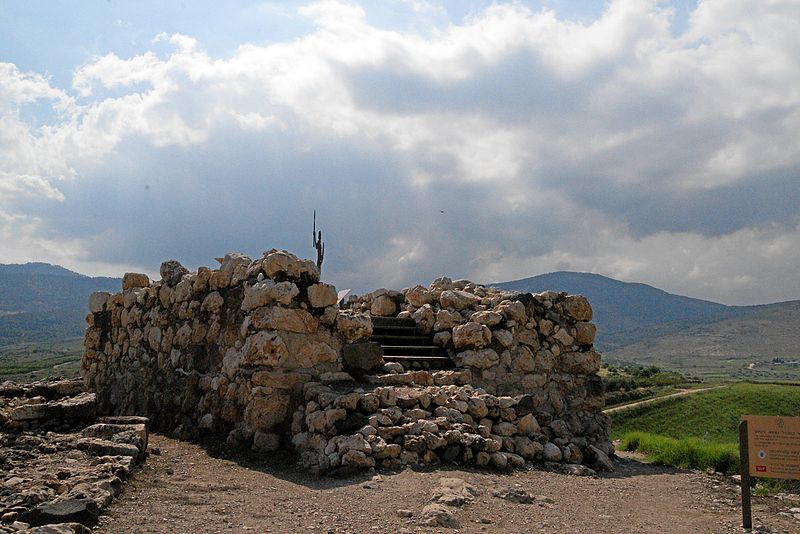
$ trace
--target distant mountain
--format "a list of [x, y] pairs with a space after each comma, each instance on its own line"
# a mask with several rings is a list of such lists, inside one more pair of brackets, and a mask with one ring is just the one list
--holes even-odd
[[646, 284], [623, 282], [592, 273], [555, 272], [529, 278], [492, 285], [505, 289], [537, 293], [549, 290], [585, 295], [592, 306], [598, 331], [596, 343], [605, 360], [659, 365], [684, 372], [709, 376], [740, 376], [768, 378], [783, 377], [800, 377], [800, 365], [784, 363], [800, 359], [800, 300], [759, 306], [729, 306], [709, 301], [671, 294]]
[[88, 296], [95, 291], [120, 291], [121, 279], [102, 277], [90, 277], [71, 271], [60, 266], [43, 263], [22, 264], [0, 264], [0, 346], [26, 341], [49, 341], [81, 336], [85, 328], [84, 318], [88, 310]]

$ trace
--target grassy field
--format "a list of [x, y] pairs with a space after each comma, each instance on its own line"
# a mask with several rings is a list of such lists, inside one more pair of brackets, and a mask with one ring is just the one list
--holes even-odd
[[719, 443], [732, 443], [738, 440], [738, 426], [741, 415], [767, 415], [800, 416], [800, 385], [787, 385], [744, 383], [735, 383], [728, 387], [678, 398], [666, 399], [653, 405], [632, 408], [613, 415], [612, 436], [617, 440], [628, 432], [639, 431], [680, 439], [692, 437]]
[[718, 471], [731, 473], [738, 472], [738, 424], [742, 415], [778, 415], [800, 417], [800, 385], [736, 383], [726, 387], [683, 397], [668, 399], [656, 403], [633, 408], [612, 414], [612, 437], [621, 440], [621, 450], [637, 450], [648, 455], [649, 460], [659, 464], [701, 469], [713, 468]]
[[83, 338], [73, 338], [64, 341], [25, 343], [4, 346], [0, 347], [0, 381], [9, 379], [19, 382], [28, 382], [51, 376], [58, 376], [66, 378], [73, 378], [80, 375], [80, 360], [83, 353]]

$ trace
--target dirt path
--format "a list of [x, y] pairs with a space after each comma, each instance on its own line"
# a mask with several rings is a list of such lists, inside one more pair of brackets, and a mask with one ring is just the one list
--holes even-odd
[[607, 414], [618, 412], [644, 405], [653, 404], [667, 399], [685, 396], [708, 391], [727, 387], [727, 385], [720, 385], [706, 388], [694, 389], [688, 389], [667, 395], [648, 399], [610, 408], [602, 410]]
[[[150, 447], [160, 449], [161, 455], [152, 454], [94, 530], [98, 533], [188, 533], [376, 532], [643, 533], [716, 533], [743, 532], [736, 488], [723, 477], [656, 467], [625, 459], [617, 472], [599, 478], [570, 476], [538, 471], [502, 473], [445, 468], [439, 470], [370, 474], [343, 480], [313, 477], [298, 470], [289, 457], [262, 459], [250, 454], [234, 454], [220, 443], [192, 444], [153, 434]], [[459, 529], [421, 526], [420, 515], [441, 477], [458, 477], [481, 490], [473, 502], [453, 510]], [[762, 528], [762, 532], [799, 532], [800, 521], [777, 513], [800, 504], [771, 498], [754, 501], [754, 525], [770, 524], [774, 531]], [[534, 504], [518, 504], [492, 496], [491, 489], [519, 488], [539, 496]]]

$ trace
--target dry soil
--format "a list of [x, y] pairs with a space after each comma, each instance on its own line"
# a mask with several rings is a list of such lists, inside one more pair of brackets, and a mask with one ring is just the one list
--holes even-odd
[[[738, 488], [726, 476], [651, 466], [632, 458], [622, 459], [616, 472], [593, 477], [578, 477], [536, 470], [503, 473], [446, 467], [429, 470], [367, 473], [344, 480], [312, 476], [301, 471], [290, 456], [276, 455], [270, 457], [234, 451], [219, 442], [190, 443], [152, 434], [150, 455], [145, 465], [131, 479], [120, 498], [106, 511], [95, 531], [102, 534], [141, 533], [280, 533], [284, 532], [359, 533], [372, 532], [637, 533], [719, 533], [742, 532]], [[481, 490], [475, 501], [454, 509], [458, 529], [422, 526], [421, 515], [441, 477], [458, 477]], [[783, 499], [772, 497], [755, 498], [753, 509], [755, 531], [787, 533], [800, 532], [800, 521], [787, 512], [800, 504], [793, 495]], [[492, 496], [491, 489], [519, 488], [539, 497], [533, 504], [517, 504]]]

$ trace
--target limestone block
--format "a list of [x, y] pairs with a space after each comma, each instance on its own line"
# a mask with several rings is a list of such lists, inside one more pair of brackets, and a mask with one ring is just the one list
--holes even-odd
[[553, 334], [552, 338], [558, 341], [563, 346], [567, 348], [571, 347], [574, 343], [574, 339], [565, 328], [559, 328], [557, 332]]
[[318, 283], [309, 286], [307, 291], [309, 302], [313, 308], [321, 308], [337, 304], [338, 298], [336, 289], [333, 285], [325, 283]]
[[266, 432], [285, 421], [289, 415], [289, 396], [274, 392], [270, 395], [256, 395], [250, 398], [244, 412], [244, 421], [255, 431], [261, 431]]
[[416, 285], [405, 292], [405, 298], [408, 303], [417, 308], [418, 308], [426, 304], [430, 304], [433, 300], [433, 296], [427, 289], [420, 285]]
[[530, 348], [524, 345], [518, 345], [512, 352], [512, 359], [511, 368], [515, 371], [527, 373], [531, 372], [535, 370], [535, 359], [533, 353]]
[[266, 329], [273, 330], [280, 330], [298, 333], [314, 333], [317, 329], [320, 321], [303, 309], [295, 309], [272, 306], [268, 307], [257, 308], [251, 315], [251, 324], [257, 329], [262, 330]]
[[174, 259], [162, 262], [160, 269], [161, 281], [167, 286], [171, 287], [180, 282], [183, 276], [189, 272], [186, 268], [181, 265], [181, 263]]
[[343, 336], [347, 342], [355, 342], [368, 337], [372, 334], [373, 328], [372, 322], [369, 315], [350, 312], [348, 311], [340, 311], [337, 316], [336, 321], [336, 328]]
[[575, 326], [576, 330], [575, 342], [579, 345], [584, 346], [589, 346], [593, 344], [596, 333], [596, 327], [593, 323], [580, 321], [582, 322], [577, 322]]
[[275, 302], [284, 305], [289, 305], [295, 297], [299, 294], [299, 290], [294, 283], [287, 281], [276, 283], [269, 279], [256, 283], [251, 286], [245, 285], [244, 297], [241, 306], [242, 311], [248, 311]]
[[524, 435], [531, 436], [535, 434], [539, 434], [541, 430], [540, 426], [533, 414], [529, 413], [521, 418], [517, 421], [517, 428], [519, 433]]
[[277, 365], [280, 360], [288, 355], [288, 350], [284, 341], [279, 333], [272, 331], [260, 331], [248, 337], [242, 349], [243, 357], [241, 361], [242, 365], [269, 365], [273, 366]]
[[516, 453], [528, 460], [538, 459], [544, 453], [544, 448], [542, 444], [525, 436], [517, 436], [514, 440]]
[[140, 288], [147, 287], [150, 283], [149, 277], [145, 274], [139, 273], [125, 273], [123, 277], [122, 286], [123, 291], [134, 288]]
[[565, 314], [577, 321], [591, 321], [593, 315], [591, 306], [586, 298], [580, 295], [573, 295], [565, 298], [561, 305]]
[[397, 306], [393, 299], [386, 295], [381, 295], [373, 300], [370, 310], [371, 315], [376, 316], [394, 316], [397, 312]]
[[498, 324], [503, 320], [503, 316], [496, 312], [488, 310], [483, 311], [479, 311], [474, 313], [470, 316], [470, 321], [478, 323], [490, 327], [494, 326]]
[[561, 362], [561, 368], [565, 371], [574, 374], [593, 374], [600, 370], [600, 354], [593, 351], [586, 352], [566, 352], [561, 354], [559, 358]]
[[493, 337], [504, 347], [509, 348], [514, 342], [514, 336], [510, 331], [503, 329], [498, 330], [493, 330], [492, 333]]
[[470, 308], [480, 303], [481, 299], [477, 296], [468, 292], [459, 290], [444, 290], [440, 296], [440, 303], [443, 308], [451, 308], [458, 311]]
[[89, 298], [89, 308], [91, 313], [98, 313], [104, 311], [111, 295], [111, 293], [103, 291], [92, 293]]
[[203, 301], [201, 305], [201, 310], [208, 313], [214, 314], [218, 314], [222, 308], [224, 304], [224, 300], [218, 291], [213, 291], [206, 296]]
[[465, 322], [463, 317], [459, 313], [455, 313], [448, 310], [439, 310], [436, 315], [436, 321], [433, 327], [434, 332], [453, 328]]
[[493, 350], [489, 348], [479, 350], [469, 350], [461, 352], [457, 356], [461, 361], [464, 366], [482, 369], [487, 369], [498, 363], [500, 358], [498, 354]]
[[526, 324], [526, 317], [525, 306], [519, 301], [514, 301], [512, 302], [506, 302], [497, 307], [497, 311], [507, 319], [515, 321], [519, 324]]
[[319, 270], [314, 263], [309, 260], [301, 260], [295, 255], [283, 250], [271, 250], [264, 258], [261, 262], [261, 268], [268, 278], [274, 278], [277, 276], [285, 276], [294, 279], [298, 279], [303, 275], [307, 275], [312, 281], [318, 281], [320, 274]]
[[461, 325], [455, 326], [452, 332], [454, 348], [463, 348], [468, 346], [483, 347], [491, 343], [492, 336], [491, 332], [487, 326], [471, 321]]
[[416, 323], [419, 329], [424, 333], [429, 333], [433, 327], [436, 319], [432, 308], [430, 304], [424, 304], [412, 313], [411, 317]]

